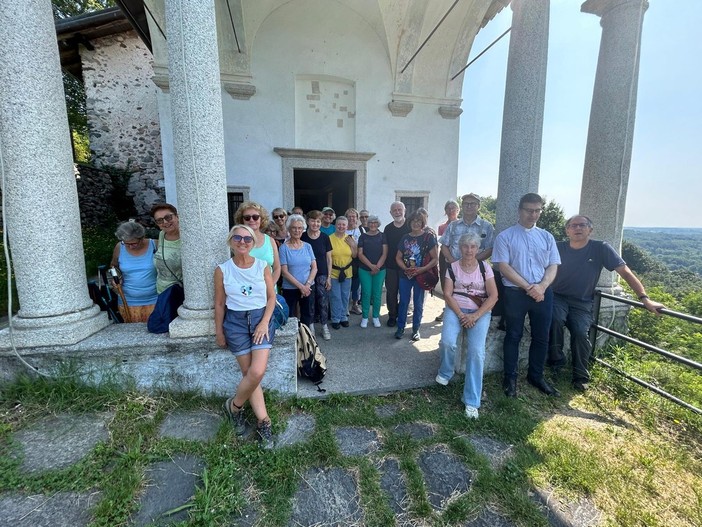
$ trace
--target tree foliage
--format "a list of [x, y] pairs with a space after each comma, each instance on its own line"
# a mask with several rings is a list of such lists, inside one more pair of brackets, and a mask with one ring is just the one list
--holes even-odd
[[113, 0], [52, 0], [52, 7], [54, 18], [59, 19], [67, 18], [89, 12], [98, 11], [115, 5]]

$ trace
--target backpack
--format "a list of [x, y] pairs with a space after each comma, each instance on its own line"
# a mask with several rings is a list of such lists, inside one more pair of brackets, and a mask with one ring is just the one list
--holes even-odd
[[321, 352], [315, 337], [307, 325], [300, 323], [297, 338], [297, 356], [298, 376], [308, 378], [316, 385], [319, 392], [326, 392], [319, 387], [326, 372], [326, 360], [324, 356]]
[[287, 323], [289, 316], [289, 308], [286, 301], [282, 295], [276, 293], [276, 305], [272, 317], [275, 329], [279, 329]]

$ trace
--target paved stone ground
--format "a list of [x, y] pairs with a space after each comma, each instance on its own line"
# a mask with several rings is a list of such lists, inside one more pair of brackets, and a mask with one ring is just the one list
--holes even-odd
[[[332, 431], [340, 453], [351, 460], [359, 455], [371, 461], [378, 471], [378, 480], [388, 507], [395, 515], [397, 526], [422, 525], [427, 522], [412, 517], [406, 475], [397, 458], [384, 454], [385, 433], [409, 437], [418, 447], [415, 461], [423, 480], [426, 498], [436, 513], [441, 514], [451, 502], [470, 491], [478, 468], [468, 466], [444, 444], [427, 444], [437, 433], [435, 425], [419, 422], [408, 422], [394, 426], [389, 433], [363, 427], [337, 427]], [[111, 414], [50, 416], [14, 434], [14, 458], [25, 472], [39, 475], [71, 466], [88, 456], [98, 443], [109, 439], [108, 425]], [[291, 500], [289, 526], [337, 525], [342, 526], [364, 525], [364, 513], [357, 469], [337, 466], [316, 466], [299, 475], [296, 491]], [[141, 489], [130, 522], [133, 526], [166, 525], [188, 519], [188, 506], [192, 501], [206, 465], [203, 459], [183, 454], [168, 460], [151, 463], [144, 470]], [[91, 510], [101, 499], [100, 488], [81, 493], [59, 493], [32, 495], [15, 492], [0, 493], [0, 526], [25, 527], [87, 526], [91, 520]], [[162, 421], [157, 438], [173, 438], [199, 442], [212, 442], [222, 423], [221, 418], [206, 411], [173, 411]], [[601, 513], [589, 502], [565, 503], [558, 501], [549, 489], [535, 489], [532, 496], [552, 526], [595, 527], [601, 520]], [[302, 412], [288, 417], [285, 430], [279, 435], [276, 448], [286, 448], [309, 440], [316, 427], [315, 418]], [[512, 446], [483, 435], [461, 436], [481, 455], [485, 457], [493, 470], [500, 470], [511, 455]], [[242, 484], [246, 505], [242, 512], [232, 514], [231, 526], [252, 527], [261, 517], [261, 506], [255, 488], [249, 481]], [[491, 505], [487, 504], [462, 524], [466, 527], [513, 527], [513, 523]], [[404, 411], [396, 405], [381, 405], [374, 410], [386, 420]]]

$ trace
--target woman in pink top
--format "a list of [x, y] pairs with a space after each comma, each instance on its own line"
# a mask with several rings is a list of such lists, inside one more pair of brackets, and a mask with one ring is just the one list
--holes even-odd
[[491, 310], [497, 301], [498, 293], [491, 266], [484, 264], [475, 257], [480, 251], [481, 237], [474, 233], [466, 233], [458, 240], [462, 258], [453, 262], [447, 270], [444, 291], [446, 307], [444, 317], [440, 347], [441, 362], [436, 382], [442, 385], [447, 385], [454, 373], [454, 364], [458, 337], [465, 331], [465, 348], [466, 362], [463, 400], [467, 417], [477, 419], [481, 398], [486, 336], [490, 325]]

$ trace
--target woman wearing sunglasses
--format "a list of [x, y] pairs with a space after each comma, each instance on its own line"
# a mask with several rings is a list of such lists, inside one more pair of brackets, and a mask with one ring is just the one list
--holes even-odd
[[181, 244], [178, 211], [173, 205], [166, 203], [161, 203], [153, 206], [151, 210], [151, 216], [160, 230], [156, 251], [153, 254], [153, 260], [157, 273], [156, 287], [158, 294], [156, 305], [147, 322], [148, 331], [154, 333], [164, 333], [168, 332], [170, 322], [177, 317], [177, 310], [183, 302], [184, 298], [182, 266], [181, 261]]
[[267, 413], [261, 382], [266, 371], [268, 359], [273, 342], [275, 329], [272, 320], [276, 299], [273, 280], [269, 265], [264, 261], [251, 255], [255, 240], [255, 231], [246, 225], [235, 225], [231, 230], [227, 240], [232, 257], [215, 269], [214, 278], [215, 302], [215, 338], [218, 346], [229, 349], [236, 359], [243, 376], [237, 387], [235, 395], [227, 399], [224, 405], [224, 412], [239, 437], [246, 432], [246, 421], [243, 407], [248, 400], [257, 420], [257, 429], [260, 445], [268, 450], [274, 446], [270, 419]]
[[282, 208], [279, 207], [274, 209], [271, 214], [274, 221], [269, 226], [269, 233], [275, 240], [279, 248], [290, 236], [286, 224], [288, 216], [286, 211]]
[[273, 238], [264, 233], [269, 226], [269, 217], [265, 208], [257, 202], [250, 201], [244, 203], [239, 207], [234, 216], [234, 223], [247, 226], [254, 232], [254, 246], [251, 250], [251, 256], [263, 260], [269, 265], [274, 282], [277, 283], [281, 275], [278, 247]]
[[121, 280], [113, 285], [121, 290], [118, 299], [118, 309], [125, 322], [146, 322], [154, 308], [158, 296], [156, 286], [157, 275], [153, 259], [153, 254], [156, 249], [155, 240], [145, 239], [145, 229], [141, 224], [134, 222], [126, 222], [119, 225], [115, 233], [116, 237], [120, 240], [114, 247], [111, 266], [118, 269], [121, 273]]

